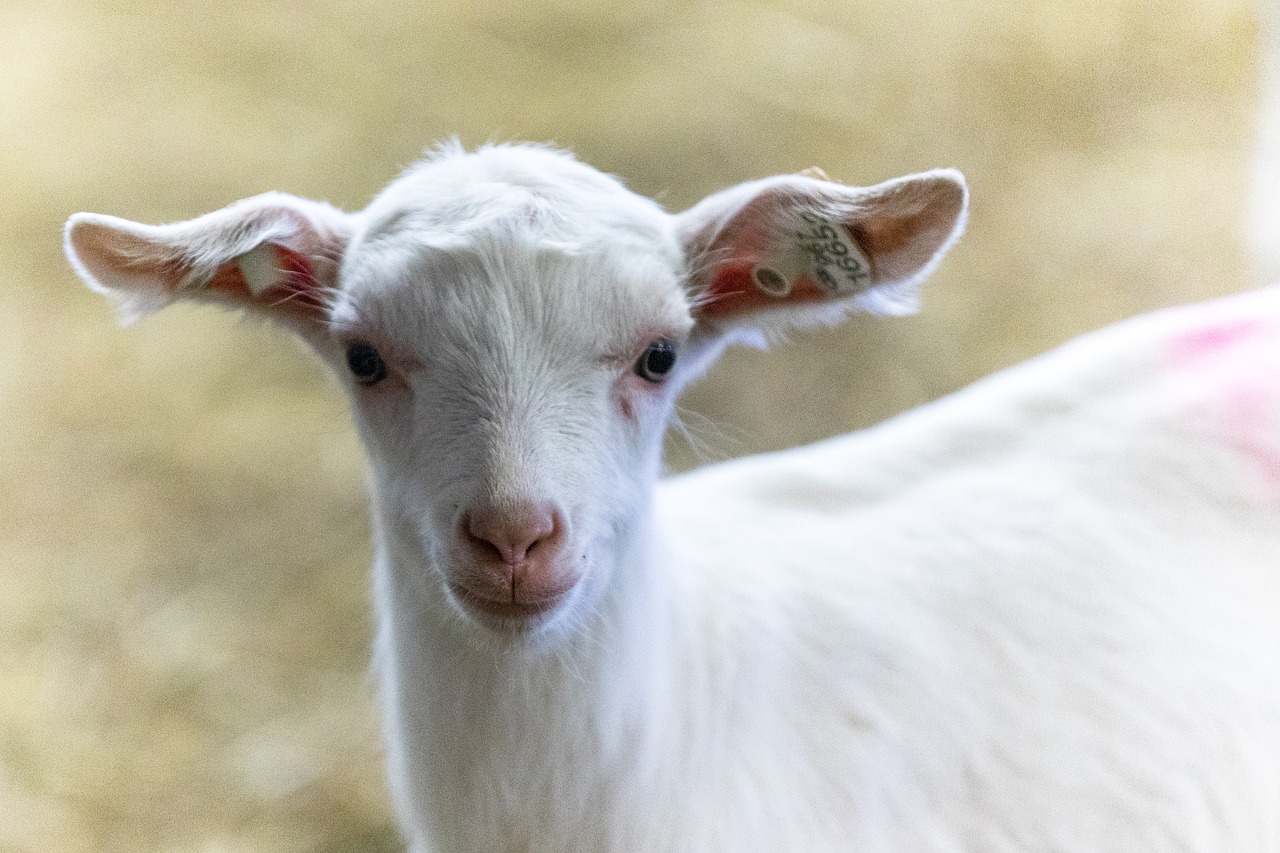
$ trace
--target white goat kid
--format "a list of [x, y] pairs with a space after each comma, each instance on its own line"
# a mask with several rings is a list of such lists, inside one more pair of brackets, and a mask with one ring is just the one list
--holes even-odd
[[78, 273], [138, 315], [180, 297], [250, 308], [293, 328], [343, 377], [373, 469], [377, 647], [391, 779], [402, 825], [415, 851], [982, 851], [1280, 851], [1280, 715], [1277, 711], [1280, 513], [1280, 296], [1268, 292], [1128, 323], [866, 433], [782, 454], [738, 461], [658, 484], [661, 439], [676, 395], [731, 339], [839, 317], [852, 308], [898, 313], [962, 228], [967, 196], [960, 174], [940, 170], [858, 190], [808, 176], [781, 176], [728, 189], [675, 217], [563, 153], [532, 146], [492, 146], [470, 154], [449, 147], [407, 172], [360, 214], [271, 193], [188, 222], [155, 227], [84, 213], [69, 222], [67, 250]]

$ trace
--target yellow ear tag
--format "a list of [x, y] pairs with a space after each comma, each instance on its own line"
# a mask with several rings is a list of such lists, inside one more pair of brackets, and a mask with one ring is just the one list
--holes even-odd
[[244, 277], [247, 288], [253, 296], [257, 296], [270, 288], [280, 276], [275, 250], [272, 245], [265, 243], [236, 258], [236, 262]]
[[815, 213], [800, 213], [801, 227], [795, 235], [798, 244], [807, 252], [811, 266], [810, 273], [816, 284], [829, 295], [842, 297], [867, 290], [871, 283], [871, 263], [845, 226], [837, 221], [825, 221]]
[[[846, 226], [838, 221], [829, 221], [812, 212], [803, 212], [796, 223], [794, 248], [772, 258], [770, 264], [753, 267], [752, 278], [755, 287], [768, 296], [778, 299], [788, 298], [800, 276], [807, 274], [816, 286], [828, 296], [845, 297], [868, 289], [871, 282], [871, 263]], [[799, 172], [799, 176], [833, 182], [821, 167], [812, 166]]]

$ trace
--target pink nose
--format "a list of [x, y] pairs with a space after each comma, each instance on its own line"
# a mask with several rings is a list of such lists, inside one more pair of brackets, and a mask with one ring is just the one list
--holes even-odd
[[568, 535], [562, 511], [554, 503], [525, 501], [499, 509], [482, 506], [475, 507], [459, 516], [459, 537], [471, 553], [471, 560], [461, 565], [450, 583], [455, 591], [466, 603], [491, 615], [508, 618], [524, 617], [549, 611], [575, 585], [577, 577], [564, 545]]
[[460, 520], [462, 531], [480, 557], [487, 562], [503, 564], [511, 574], [512, 581], [516, 583], [532, 561], [550, 556], [542, 552], [552, 551], [559, 542], [563, 527], [558, 509], [553, 503], [528, 501], [500, 510], [488, 507], [474, 509], [463, 514]]

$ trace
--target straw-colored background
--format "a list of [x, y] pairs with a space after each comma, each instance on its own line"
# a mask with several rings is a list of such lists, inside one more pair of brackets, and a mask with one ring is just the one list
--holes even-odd
[[[1256, 96], [1258, 15], [1246, 0], [954, 0], [531, 2], [210, 2], [7, 0], [0, 29], [0, 851], [19, 853], [202, 853], [391, 851], [397, 844], [386, 804], [366, 658], [368, 529], [357, 444], [333, 383], [294, 344], [273, 330], [207, 309], [176, 308], [126, 331], [115, 327], [103, 303], [76, 283], [60, 257], [59, 226], [82, 208], [154, 222], [189, 217], [272, 187], [358, 208], [425, 145], [442, 137], [555, 140], [677, 210], [729, 182], [820, 164], [836, 179], [866, 183], [941, 164], [966, 171], [974, 197], [970, 232], [931, 283], [921, 319], [867, 321], [804, 335], [769, 354], [734, 353], [685, 398], [688, 420], [713, 458], [778, 447], [865, 425], [1116, 317], [1253, 284], [1240, 250]], [[672, 442], [675, 467], [695, 464], [687, 443]]]

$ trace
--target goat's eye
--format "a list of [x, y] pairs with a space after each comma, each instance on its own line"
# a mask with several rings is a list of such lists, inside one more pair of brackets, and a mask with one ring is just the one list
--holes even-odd
[[635, 365], [635, 373], [645, 380], [656, 383], [661, 381], [672, 369], [676, 362], [676, 349], [674, 341], [664, 338], [659, 338], [650, 343]]
[[348, 344], [346, 352], [347, 364], [358, 384], [366, 386], [374, 385], [387, 377], [388, 373], [386, 365], [376, 348], [367, 343], [356, 342]]

